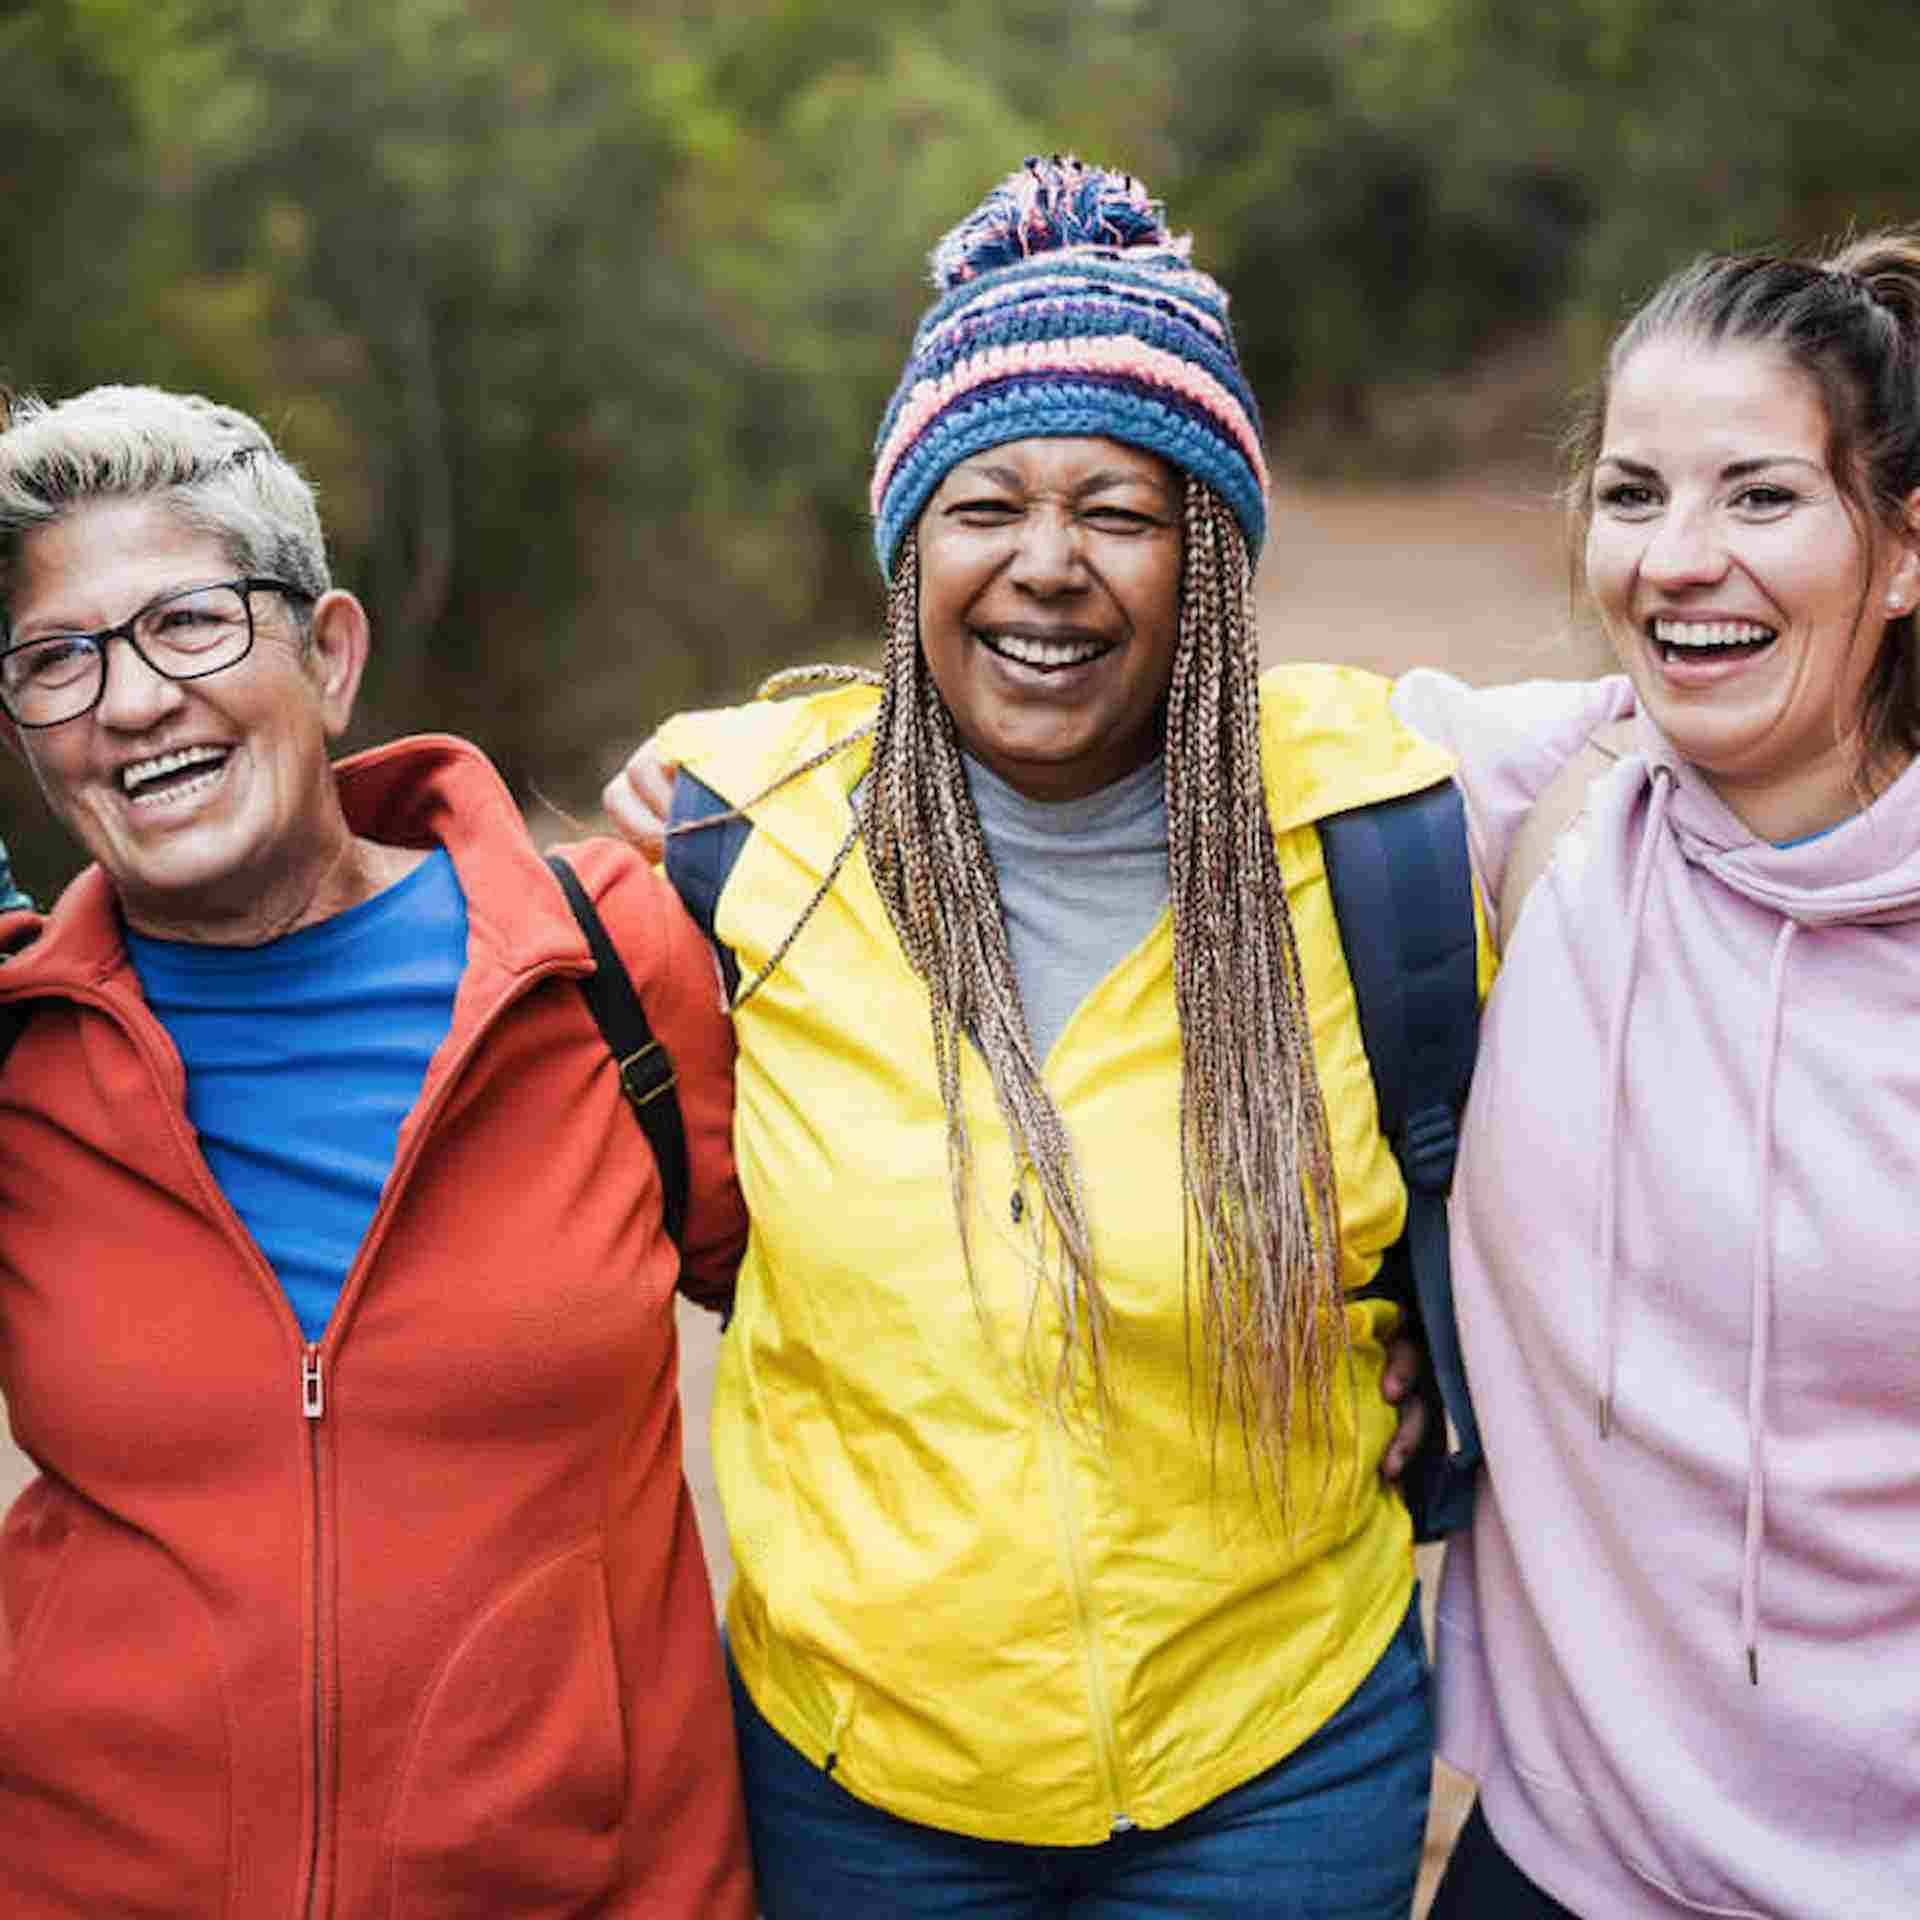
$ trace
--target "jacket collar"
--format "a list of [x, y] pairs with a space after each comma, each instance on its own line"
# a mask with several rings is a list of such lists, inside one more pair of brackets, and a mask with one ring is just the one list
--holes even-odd
[[[766, 793], [781, 777], [871, 723], [880, 698], [876, 688], [856, 686], [789, 702], [760, 702], [716, 713], [681, 716], [661, 730], [668, 755], [734, 804], [746, 803], [757, 828], [817, 871], [825, 871], [849, 829], [854, 791], [870, 765], [871, 741], [859, 738], [800, 778]], [[1453, 757], [1393, 719], [1389, 709], [1390, 683], [1374, 674], [1338, 666], [1295, 664], [1266, 671], [1260, 682], [1262, 756], [1270, 825], [1279, 834], [1343, 811], [1418, 791], [1450, 777]]]
[[[447, 848], [466, 898], [469, 926], [469, 973], [516, 975], [556, 961], [584, 973], [590, 964], [586, 942], [527, 834], [510, 792], [481, 750], [450, 735], [406, 737], [338, 762], [335, 773], [344, 811], [354, 832], [391, 845]], [[128, 964], [112, 882], [93, 864], [72, 881], [45, 920], [26, 912], [0, 916], [0, 947], [24, 940], [0, 967], [0, 998], [99, 989]]]

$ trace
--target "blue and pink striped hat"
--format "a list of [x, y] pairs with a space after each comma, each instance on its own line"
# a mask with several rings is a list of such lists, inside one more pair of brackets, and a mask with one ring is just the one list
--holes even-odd
[[871, 501], [881, 571], [890, 576], [900, 543], [947, 472], [959, 462], [996, 445], [1025, 438], [1099, 435], [1149, 451], [1211, 485], [1234, 513], [1256, 557], [1264, 540], [1268, 477], [1258, 408], [1240, 372], [1222, 287], [1188, 263], [1189, 239], [1169, 234], [1161, 207], [1134, 178], [1058, 157], [1029, 160], [935, 247], [930, 266], [942, 296], [920, 322], [906, 368], [877, 434]]

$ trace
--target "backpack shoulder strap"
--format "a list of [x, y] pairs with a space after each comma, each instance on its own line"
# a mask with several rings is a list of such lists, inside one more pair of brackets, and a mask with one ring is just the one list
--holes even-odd
[[1395, 1298], [1424, 1337], [1441, 1418], [1429, 1418], [1427, 1437], [1401, 1484], [1421, 1539], [1462, 1528], [1469, 1518], [1480, 1446], [1454, 1319], [1445, 1209], [1458, 1145], [1458, 1119], [1470, 1082], [1479, 1021], [1477, 932], [1464, 807], [1459, 789], [1450, 782], [1332, 816], [1318, 823], [1323, 853], [1377, 1100], [1380, 1125], [1399, 1162], [1409, 1197], [1405, 1230], [1384, 1260], [1377, 1288]]
[[594, 972], [580, 981], [581, 992], [618, 1067], [622, 1089], [653, 1152], [662, 1182], [664, 1227], [677, 1248], [682, 1242], [689, 1195], [689, 1170], [685, 1126], [676, 1094], [674, 1066], [663, 1045], [655, 1038], [640, 999], [592, 901], [570, 865], [558, 854], [546, 857], [589, 944], [595, 964]]
[[1589, 786], [1632, 748], [1632, 722], [1620, 719], [1597, 728], [1540, 793], [1515, 836], [1503, 876], [1498, 906], [1502, 946], [1510, 940], [1527, 896], [1550, 863], [1557, 841], [1583, 810]]

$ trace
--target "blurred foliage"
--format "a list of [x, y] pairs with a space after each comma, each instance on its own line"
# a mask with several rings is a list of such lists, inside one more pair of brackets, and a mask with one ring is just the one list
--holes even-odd
[[[1745, 0], [1059, 0], [568, 0], [0, 0], [0, 54], [12, 100], [0, 141], [0, 381], [50, 394], [128, 378], [210, 391], [259, 413], [321, 487], [339, 575], [370, 603], [378, 647], [360, 737], [435, 725], [481, 739], [519, 790], [586, 810], [617, 753], [673, 705], [735, 694], [769, 664], [866, 648], [878, 611], [864, 512], [869, 440], [922, 305], [929, 244], [1027, 151], [1066, 148], [1143, 174], [1236, 297], [1235, 326], [1282, 464], [1347, 474], [1429, 467], [1549, 424], [1550, 401], [1592, 367], [1624, 308], [1672, 266], [1704, 247], [1821, 239], [1918, 216], [1907, 127], [1920, 44], [1894, 0], [1841, 0], [1800, 12]], [[44, 892], [72, 867], [13, 770], [0, 799], [22, 871]]]

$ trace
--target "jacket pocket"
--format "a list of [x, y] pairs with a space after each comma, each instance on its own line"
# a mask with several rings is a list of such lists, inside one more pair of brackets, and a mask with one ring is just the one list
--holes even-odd
[[26, 1489], [0, 1527], [0, 1836], [0, 1914], [113, 1914], [123, 1920], [228, 1913], [232, 1858], [231, 1704], [208, 1613], [193, 1584], [159, 1546], [55, 1482], [43, 1479]]
[[596, 1542], [539, 1567], [495, 1601], [449, 1658], [423, 1701], [396, 1805], [393, 1847], [393, 1920], [467, 1920], [476, 1913], [514, 1914], [518, 1920], [555, 1920], [592, 1911], [618, 1884], [627, 1793], [626, 1746], [602, 1557]]

